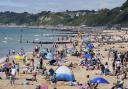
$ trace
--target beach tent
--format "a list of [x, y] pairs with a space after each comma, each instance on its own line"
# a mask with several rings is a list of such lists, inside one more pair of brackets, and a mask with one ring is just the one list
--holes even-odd
[[70, 70], [72, 69], [70, 69], [66, 66], [62, 66], [58, 67], [58, 68], [55, 73], [56, 73], [56, 77], [57, 81], [74, 81], [75, 79], [73, 72]]
[[84, 58], [91, 59], [92, 59], [92, 54], [88, 53], [84, 55]]
[[92, 83], [105, 84], [109, 84], [109, 82], [105, 79], [101, 77], [96, 77], [98, 78], [95, 78], [89, 81]]
[[54, 58], [53, 54], [52, 53], [48, 53], [46, 56], [46, 59], [51, 60], [55, 59]]
[[23, 60], [23, 56], [17, 55], [14, 57], [18, 60]]

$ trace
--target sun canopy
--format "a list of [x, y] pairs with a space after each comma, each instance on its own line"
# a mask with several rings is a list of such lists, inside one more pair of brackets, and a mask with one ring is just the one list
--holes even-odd
[[47, 59], [49, 60], [53, 60], [54, 58], [53, 54], [52, 53], [48, 53], [46, 56]]
[[86, 48], [90, 50], [92, 50], [94, 48], [93, 44], [89, 43]]
[[87, 53], [87, 54], [84, 55], [84, 58], [91, 59], [92, 59], [92, 54]]
[[96, 77], [98, 78], [95, 78], [89, 81], [92, 83], [105, 84], [109, 84], [109, 82], [105, 79], [101, 77]]
[[74, 81], [75, 79], [73, 72], [70, 70], [72, 69], [70, 69], [66, 66], [61, 66], [56, 70], [55, 74], [56, 72], [56, 77], [57, 81]]

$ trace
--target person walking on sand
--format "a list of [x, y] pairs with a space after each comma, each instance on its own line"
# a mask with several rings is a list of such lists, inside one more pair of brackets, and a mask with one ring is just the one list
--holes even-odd
[[19, 76], [19, 70], [20, 66], [19, 68], [19, 63], [16, 63], [15, 66], [15, 68]]
[[15, 85], [15, 83], [16, 71], [15, 67], [12, 67], [11, 71], [10, 80], [11, 86], [14, 85]]
[[54, 73], [52, 79], [53, 89], [57, 89], [56, 86], [57, 81], [56, 77], [56, 73]]
[[40, 61], [40, 69], [43, 69], [43, 58], [40, 58], [39, 63]]
[[32, 81], [36, 81], [37, 83], [37, 73], [36, 69], [35, 69], [32, 74]]

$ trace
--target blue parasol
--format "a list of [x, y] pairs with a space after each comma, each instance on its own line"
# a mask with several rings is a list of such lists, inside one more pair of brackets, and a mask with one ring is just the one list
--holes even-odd
[[93, 43], [92, 45], [91, 43], [87, 45], [87, 49], [92, 50], [94, 48]]
[[92, 59], [92, 54], [87, 53], [87, 54], [84, 55], [84, 58], [91, 59]]
[[95, 78], [89, 81], [92, 83], [105, 84], [109, 84], [109, 82], [105, 79], [101, 77], [96, 77], [98, 78]]
[[4, 68], [8, 68], [10, 66], [8, 64], [4, 64], [3, 67]]
[[53, 54], [52, 53], [48, 53], [46, 56], [47, 59], [49, 60], [53, 60], [54, 58]]

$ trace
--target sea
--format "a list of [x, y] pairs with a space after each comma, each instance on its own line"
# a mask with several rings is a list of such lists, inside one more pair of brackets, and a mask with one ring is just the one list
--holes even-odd
[[[47, 42], [51, 41], [49, 42], [57, 41], [58, 37], [61, 35], [67, 35], [68, 31], [64, 31], [51, 29], [46, 29], [30, 28], [22, 28], [6, 27], [0, 27], [0, 58], [4, 57], [9, 53], [9, 49], [10, 51], [15, 50], [17, 53], [20, 49], [24, 49], [25, 52], [29, 52], [34, 50], [33, 49], [36, 45], [40, 46], [39, 44], [27, 43], [26, 42], [28, 41], [33, 42], [33, 41], [37, 42], [41, 41], [44, 42], [48, 41]], [[52, 44], [43, 44], [42, 46], [43, 48], [47, 48], [52, 47]], [[22, 44], [21, 42], [22, 40]]]

